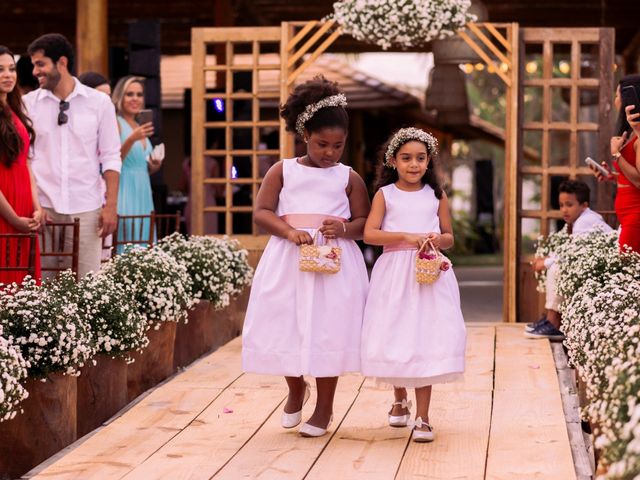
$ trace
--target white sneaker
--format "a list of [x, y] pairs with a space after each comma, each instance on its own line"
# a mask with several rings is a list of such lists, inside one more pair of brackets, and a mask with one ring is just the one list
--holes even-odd
[[[302, 408], [298, 411], [293, 413], [287, 413], [283, 411], [281, 420], [281, 424], [283, 428], [289, 429], [297, 426], [301, 422], [302, 416]], [[308, 400], [310, 396], [310, 387], [309, 383], [305, 381], [305, 393], [303, 401], [303, 407]]]
[[326, 427], [327, 428], [322, 428], [310, 425], [311, 424], [306, 423], [300, 428], [299, 433], [302, 437], [320, 437], [326, 434], [329, 427], [330, 427], [333, 420], [333, 416], [332, 414]]
[[409, 412], [407, 414], [395, 416], [390, 414], [388, 416], [389, 425], [393, 427], [406, 427], [409, 421], [411, 415], [410, 410], [412, 403], [405, 398], [400, 402], [397, 401], [392, 404], [392, 411], [394, 406], [398, 405], [405, 409]]
[[[432, 426], [426, 422], [425, 423], [420, 416], [414, 421], [412, 435], [412, 441], [420, 443], [426, 443], [434, 441], [435, 437]], [[430, 430], [418, 430], [415, 428], [422, 428], [426, 427]]]

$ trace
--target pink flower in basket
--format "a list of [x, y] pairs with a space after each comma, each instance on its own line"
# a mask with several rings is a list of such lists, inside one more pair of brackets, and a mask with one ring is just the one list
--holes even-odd
[[449, 270], [450, 266], [449, 262], [445, 261], [443, 261], [440, 266], [440, 270], [442, 271], [446, 271]]
[[436, 254], [432, 253], [424, 252], [420, 252], [419, 254], [419, 258], [422, 259], [429, 260], [433, 260], [437, 258]]
[[333, 260], [337, 258], [337, 254], [333, 251], [325, 256], [326, 258], [331, 259]]

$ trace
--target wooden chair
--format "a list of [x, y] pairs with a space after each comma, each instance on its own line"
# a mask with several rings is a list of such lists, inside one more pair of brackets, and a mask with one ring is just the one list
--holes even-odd
[[158, 214], [153, 211], [152, 215], [154, 219], [156, 236], [156, 241], [172, 234], [180, 231], [181, 216], [181, 212], [178, 211], [174, 214]]
[[[155, 221], [152, 214], [144, 215], [118, 215], [117, 227], [113, 234], [112, 248], [114, 257], [117, 253], [117, 247], [129, 244], [144, 247], [149, 247], [153, 245], [155, 229]], [[145, 226], [147, 226], [149, 231], [145, 236]]]
[[[0, 258], [0, 272], [22, 272], [33, 277], [35, 274], [35, 264], [37, 235], [34, 231], [30, 233], [4, 233], [0, 234], [0, 253], [2, 258]], [[25, 249], [24, 243], [27, 243], [28, 253], [29, 251], [26, 264], [22, 258]], [[13, 252], [11, 247], [14, 243], [17, 247]], [[23, 241], [28, 238], [28, 242]]]
[[[43, 273], [48, 272], [55, 272], [56, 274], [69, 268], [67, 265], [59, 266], [59, 259], [70, 258], [71, 268], [74, 273], [77, 281], [79, 278], [78, 270], [79, 260], [79, 244], [80, 222], [78, 218], [74, 218], [72, 222], [46, 222], [40, 232], [41, 248], [41, 269]], [[65, 245], [65, 239], [69, 231], [71, 231], [71, 245]], [[49, 258], [57, 260], [55, 267], [48, 260]]]

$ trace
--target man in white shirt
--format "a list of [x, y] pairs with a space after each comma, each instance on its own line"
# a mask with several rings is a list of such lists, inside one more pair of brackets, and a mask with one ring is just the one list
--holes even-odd
[[[33, 73], [38, 80], [40, 88], [24, 96], [23, 100], [36, 132], [36, 139], [32, 147], [32, 168], [38, 189], [39, 198], [48, 220], [55, 222], [69, 222], [76, 218], [80, 219], [79, 275], [83, 276], [90, 271], [96, 271], [100, 268], [101, 250], [101, 238], [114, 232], [117, 222], [117, 201], [119, 174], [121, 168], [120, 141], [114, 106], [107, 95], [82, 85], [72, 74], [74, 57], [72, 46], [66, 38], [59, 34], [47, 34], [38, 38], [29, 46], [28, 51], [34, 66]], [[104, 205], [101, 190], [101, 172], [106, 184], [106, 201]], [[67, 246], [71, 244], [71, 231], [65, 240]]]
[[[584, 182], [575, 180], [568, 180], [561, 183], [559, 187], [559, 202], [563, 220], [567, 223], [569, 235], [582, 235], [598, 231], [603, 232], [608, 232], [612, 231], [611, 227], [603, 220], [602, 216], [589, 208], [590, 189]], [[562, 299], [557, 293], [556, 286], [558, 270], [557, 257], [553, 254], [546, 258], [538, 258], [534, 263], [534, 270], [538, 271], [547, 270], [547, 275], [545, 284], [546, 296], [545, 308], [547, 313], [537, 322], [528, 325], [525, 329], [525, 336], [529, 338], [547, 338], [551, 340], [563, 340], [564, 336], [560, 330], [561, 316], [559, 312]]]

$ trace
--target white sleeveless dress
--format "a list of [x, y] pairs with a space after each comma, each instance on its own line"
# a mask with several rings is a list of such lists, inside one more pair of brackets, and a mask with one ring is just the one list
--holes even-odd
[[[353, 240], [337, 239], [337, 245], [342, 248], [341, 270], [334, 274], [300, 272], [298, 264], [299, 247], [285, 239], [272, 236], [267, 245], [255, 273], [243, 330], [243, 369], [249, 372], [290, 376], [310, 375], [316, 377], [331, 377], [360, 370], [360, 350], [362, 318], [368, 285], [367, 271], [361, 251]], [[283, 164], [283, 183], [276, 214], [288, 218], [303, 214], [315, 214], [321, 219], [312, 221], [313, 225], [295, 226], [313, 235], [324, 217], [331, 216], [349, 219], [351, 215], [349, 201], [345, 191], [349, 180], [350, 168], [341, 164], [328, 168], [315, 168], [302, 165], [295, 159], [284, 159]]]
[[[387, 247], [373, 268], [363, 323], [362, 356], [362, 374], [368, 376], [378, 377], [378, 381], [400, 387], [414, 388], [459, 380], [464, 372], [465, 362], [466, 331], [460, 305], [459, 287], [453, 270], [443, 271], [433, 284], [418, 284], [415, 278], [415, 260], [417, 248], [403, 245], [399, 247]], [[438, 212], [439, 202], [432, 188], [426, 184], [421, 191], [409, 192], [403, 191], [392, 184], [382, 187], [386, 210], [381, 227], [383, 231], [417, 233], [440, 232]]]

